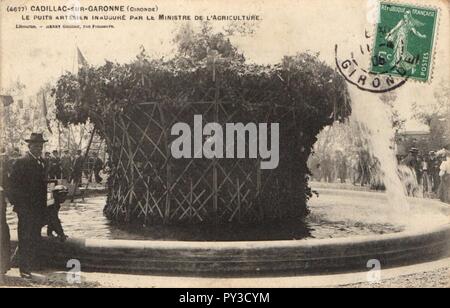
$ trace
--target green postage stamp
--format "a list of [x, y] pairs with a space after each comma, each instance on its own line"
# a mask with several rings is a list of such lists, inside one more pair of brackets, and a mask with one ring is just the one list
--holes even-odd
[[398, 76], [425, 82], [431, 78], [431, 73], [438, 15], [438, 10], [433, 8], [416, 7], [412, 5], [398, 4], [382, 2], [380, 6], [380, 19], [376, 33], [375, 45], [373, 45], [371, 71], [372, 73]]

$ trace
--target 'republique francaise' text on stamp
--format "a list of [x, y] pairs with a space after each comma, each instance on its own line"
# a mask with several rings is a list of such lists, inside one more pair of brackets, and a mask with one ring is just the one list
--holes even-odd
[[384, 74], [403, 77], [425, 82], [430, 80], [431, 75], [432, 65], [438, 15], [438, 10], [433, 8], [426, 8], [409, 5], [382, 2], [380, 8], [380, 20], [377, 27], [375, 43], [372, 53], [372, 57], [371, 72], [377, 74]]

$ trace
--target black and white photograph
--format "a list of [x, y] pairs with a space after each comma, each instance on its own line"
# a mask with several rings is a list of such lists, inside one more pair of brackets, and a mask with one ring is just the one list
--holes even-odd
[[277, 304], [276, 289], [309, 288], [450, 288], [450, 0], [125, 0], [0, 0], [0, 288], [144, 288], [173, 289], [168, 301], [180, 305]]

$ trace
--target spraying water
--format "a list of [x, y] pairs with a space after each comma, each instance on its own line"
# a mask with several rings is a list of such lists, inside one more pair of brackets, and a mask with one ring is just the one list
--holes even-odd
[[352, 104], [353, 111], [352, 115], [353, 119], [365, 126], [368, 130], [370, 135], [366, 137], [369, 140], [370, 152], [379, 160], [382, 173], [381, 176], [385, 185], [389, 201], [395, 214], [401, 214], [404, 218], [410, 209], [406, 195], [406, 191], [398, 172], [398, 166], [397, 161], [393, 147], [393, 142], [395, 135], [395, 131], [392, 126], [391, 117], [391, 107], [381, 101], [380, 95], [374, 94], [368, 95], [361, 91], [351, 88], [349, 89], [353, 105]]

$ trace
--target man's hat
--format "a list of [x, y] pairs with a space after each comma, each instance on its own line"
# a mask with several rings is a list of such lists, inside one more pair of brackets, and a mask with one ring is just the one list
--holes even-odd
[[412, 148], [411, 148], [409, 152], [412, 153], [417, 153], [420, 151], [416, 148], [414, 147]]
[[43, 134], [37, 133], [32, 133], [30, 137], [31, 138], [24, 140], [28, 143], [44, 143], [48, 141], [43, 138]]

